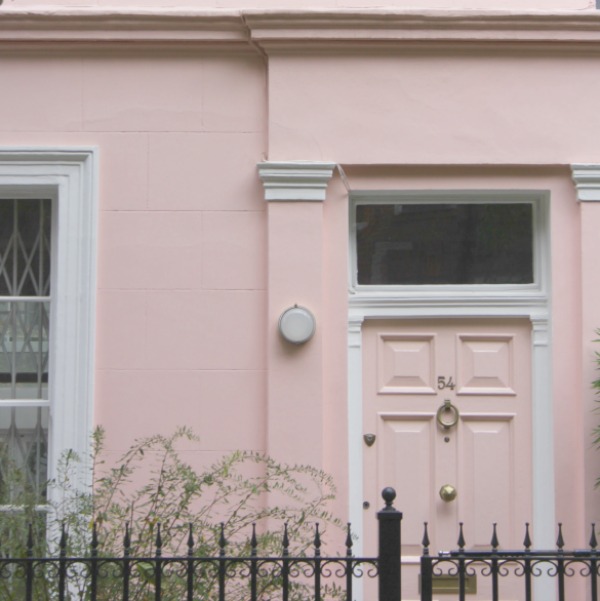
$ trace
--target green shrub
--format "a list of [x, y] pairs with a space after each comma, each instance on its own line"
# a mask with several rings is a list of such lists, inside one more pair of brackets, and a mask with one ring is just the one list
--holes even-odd
[[[159, 528], [163, 557], [184, 556], [188, 553], [189, 532], [193, 532], [193, 554], [197, 557], [217, 557], [224, 533], [227, 556], [248, 556], [254, 523], [259, 556], [281, 556], [283, 524], [287, 524], [290, 556], [311, 555], [316, 523], [321, 524], [321, 533], [329, 526], [342, 526], [326, 507], [336, 494], [332, 478], [320, 470], [307, 466], [288, 466], [260, 453], [237, 451], [223, 457], [207, 469], [199, 471], [183, 461], [177, 447], [196, 438], [188, 428], [180, 428], [171, 436], [157, 435], [138, 440], [110, 467], [103, 460], [104, 431], [100, 428], [95, 432], [91, 463], [93, 491], [80, 491], [72, 474], [85, 468], [85, 462], [70, 451], [61, 458], [56, 481], [48, 483], [50, 500], [47, 514], [34, 510], [43, 500], [24, 494], [18, 507], [0, 514], [0, 555], [17, 559], [26, 555], [29, 524], [35, 524], [33, 551], [34, 556], [59, 555], [61, 536], [65, 536], [62, 551], [69, 557], [89, 557], [92, 550], [92, 535], [98, 558], [122, 557], [127, 529], [130, 557], [155, 557]], [[154, 599], [154, 562], [136, 562], [131, 573], [131, 601]], [[185, 576], [177, 565], [163, 570], [164, 601], [184, 599]], [[101, 579], [98, 600], [120, 598], [123, 583], [116, 567], [108, 564], [100, 572]], [[0, 576], [0, 599], [11, 601], [23, 598], [22, 579], [13, 565], [14, 577], [8, 577], [5, 569]], [[41, 568], [35, 581], [36, 601], [53, 598], [57, 585], [56, 571]], [[216, 599], [217, 573], [207, 565], [195, 585], [196, 599]], [[85, 568], [81, 568], [81, 577], [74, 576], [68, 591], [70, 601], [89, 599], [89, 579], [84, 577]], [[228, 599], [242, 599], [248, 592], [247, 578], [230, 574], [227, 581]], [[280, 585], [280, 575], [274, 572], [261, 580], [261, 599]], [[302, 599], [304, 586], [299, 582], [292, 589], [292, 598]], [[336, 586], [329, 586], [329, 595], [337, 596]], [[336, 540], [343, 540], [343, 533], [338, 530]]]

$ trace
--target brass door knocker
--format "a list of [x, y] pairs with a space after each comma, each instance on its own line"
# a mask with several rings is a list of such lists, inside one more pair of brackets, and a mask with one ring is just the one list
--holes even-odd
[[442, 429], [447, 430], [457, 425], [459, 418], [459, 411], [456, 406], [453, 405], [449, 399], [446, 399], [437, 411], [436, 416], [437, 423]]

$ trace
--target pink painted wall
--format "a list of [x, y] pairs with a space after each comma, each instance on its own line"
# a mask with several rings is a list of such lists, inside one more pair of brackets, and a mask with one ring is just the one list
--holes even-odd
[[195, 49], [156, 51], [151, 50], [25, 51], [4, 48], [1, 53], [0, 144], [10, 146], [96, 145], [99, 149], [100, 192], [95, 420], [107, 428], [107, 450], [116, 453], [129, 446], [133, 438], [160, 432], [169, 434], [179, 425], [190, 425], [200, 437], [200, 444], [189, 450], [206, 462], [231, 449], [265, 450], [265, 343], [266, 213], [255, 165], [265, 154], [265, 65], [256, 54], [223, 54]]
[[[478, 47], [471, 50], [434, 48], [412, 49], [338, 55], [326, 53], [304, 56], [271, 56], [269, 81], [271, 103], [270, 116], [270, 158], [287, 160], [309, 156], [343, 163], [422, 164], [433, 163], [566, 164], [589, 161], [597, 150], [597, 131], [588, 124], [597, 122], [597, 108], [593, 93], [598, 83], [590, 76], [598, 67], [598, 58], [593, 53], [580, 55], [568, 51], [559, 56], [538, 50], [520, 50], [518, 54], [503, 52], [497, 47]], [[288, 77], [292, 68], [295, 77]]]
[[[596, 267], [600, 206], [578, 204], [569, 169], [571, 163], [594, 161], [600, 154], [600, 129], [597, 106], [599, 57], [587, 46], [549, 51], [547, 46], [457, 45], [398, 45], [392, 49], [282, 50], [272, 47], [234, 46], [225, 51], [209, 45], [102, 46], [1, 46], [0, 144], [4, 146], [96, 145], [100, 153], [100, 210], [95, 421], [107, 426], [109, 451], [116, 454], [135, 437], [191, 424], [201, 439], [185, 451], [201, 463], [236, 448], [268, 451], [283, 460], [313, 463], [333, 473], [340, 488], [338, 513], [345, 513], [348, 481], [347, 397], [348, 191], [338, 175], [332, 178], [325, 203], [265, 204], [255, 165], [264, 160], [328, 160], [345, 165], [351, 188], [408, 189], [488, 188], [551, 190], [552, 266], [553, 370], [557, 460], [557, 515], [583, 545], [584, 522], [600, 518], [600, 503], [591, 483], [600, 472], [600, 455], [590, 449], [588, 434], [596, 420], [589, 383], [594, 376], [592, 337], [600, 322], [600, 284]], [[304, 347], [291, 349], [279, 339], [275, 325], [282, 310], [293, 303], [306, 304], [317, 314], [317, 335]], [[532, 2], [519, 6], [591, 10], [590, 1]], [[33, 3], [5, 0], [4, 8], [28, 7]], [[454, 7], [481, 7], [483, 3], [465, 2]]]

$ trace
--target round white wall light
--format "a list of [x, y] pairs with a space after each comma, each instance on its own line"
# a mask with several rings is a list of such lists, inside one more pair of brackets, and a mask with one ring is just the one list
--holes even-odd
[[294, 305], [283, 312], [280, 317], [279, 322], [279, 331], [282, 337], [289, 342], [295, 344], [302, 344], [306, 342], [313, 336], [316, 326], [315, 316], [307, 309], [298, 305]]

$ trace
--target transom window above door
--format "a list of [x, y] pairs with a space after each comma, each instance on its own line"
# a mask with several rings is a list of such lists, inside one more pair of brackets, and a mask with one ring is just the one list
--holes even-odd
[[357, 287], [412, 288], [436, 287], [531, 288], [539, 283], [539, 256], [540, 207], [530, 195], [515, 195], [510, 198], [479, 197], [472, 195], [431, 195], [426, 198], [405, 196], [394, 198], [367, 197], [361, 194], [354, 197], [352, 207], [353, 285]]

